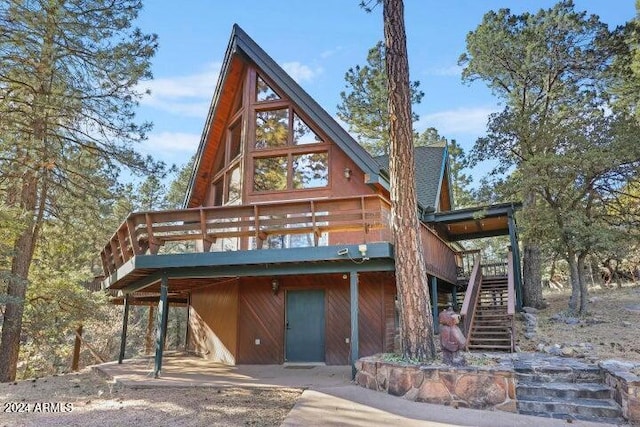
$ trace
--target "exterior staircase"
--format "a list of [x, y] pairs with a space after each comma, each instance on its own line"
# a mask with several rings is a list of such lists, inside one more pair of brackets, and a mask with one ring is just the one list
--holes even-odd
[[549, 366], [533, 366], [525, 361], [519, 361], [515, 363], [517, 378], [516, 395], [518, 412], [522, 414], [564, 419], [571, 423], [574, 419], [602, 423], [621, 424], [625, 423], [620, 406], [613, 399], [613, 390], [608, 386], [603, 384], [601, 371], [598, 366], [586, 364], [581, 362], [558, 358], [557, 362]]
[[483, 277], [480, 283], [473, 319], [467, 339], [467, 350], [472, 351], [513, 351], [514, 316], [508, 312], [508, 277], [504, 276], [497, 276]]

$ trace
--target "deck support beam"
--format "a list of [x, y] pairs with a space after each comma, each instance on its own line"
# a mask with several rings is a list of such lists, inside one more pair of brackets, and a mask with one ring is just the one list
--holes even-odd
[[431, 283], [431, 301], [433, 320], [433, 327], [434, 333], [439, 333], [439, 324], [438, 315], [439, 317], [438, 308], [438, 298], [437, 281], [437, 277], [431, 275], [430, 285]]
[[514, 280], [516, 299], [516, 310], [519, 311], [522, 309], [522, 285], [521, 262], [517, 230], [513, 211], [508, 213], [508, 222], [510, 242], [513, 259]]
[[128, 324], [130, 301], [131, 295], [127, 294], [124, 299], [124, 307], [123, 322], [121, 336], [120, 350], [118, 360], [118, 364], [122, 364], [125, 356], [126, 344]]
[[349, 273], [350, 279], [350, 310], [351, 330], [350, 339], [351, 349], [350, 360], [352, 367], [352, 379], [355, 379], [356, 373], [355, 364], [359, 357], [359, 331], [358, 327], [359, 319], [359, 313], [358, 300], [359, 294], [358, 290], [359, 282], [358, 271], [352, 271]]
[[162, 366], [162, 361], [166, 332], [168, 316], [168, 278], [167, 273], [163, 272], [161, 280], [159, 306], [158, 304], [157, 322], [156, 345], [154, 372], [154, 378], [159, 378]]

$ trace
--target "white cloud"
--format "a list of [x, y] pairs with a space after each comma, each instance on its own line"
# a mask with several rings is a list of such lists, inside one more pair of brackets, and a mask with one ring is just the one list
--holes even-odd
[[427, 75], [438, 76], [460, 76], [462, 73], [463, 67], [456, 65], [452, 65], [447, 67], [436, 67], [425, 70]]
[[[222, 64], [218, 62], [207, 65], [204, 70], [193, 74], [180, 76], [164, 77], [140, 84], [140, 91], [150, 90], [151, 94], [144, 97], [141, 102], [142, 105], [171, 113], [180, 116], [205, 118], [218, 80]], [[299, 62], [295, 61], [282, 64], [283, 68], [297, 82], [310, 81], [323, 72], [320, 67], [314, 69]]]
[[313, 69], [308, 66], [296, 61], [292, 62], [287, 62], [282, 64], [283, 69], [297, 82], [300, 83], [306, 81], [310, 81], [317, 76], [322, 73], [322, 69], [320, 68]]
[[343, 50], [343, 47], [341, 46], [337, 46], [336, 48], [327, 50], [322, 52], [320, 55], [320, 56], [322, 59], [326, 59], [336, 54], [342, 50]]
[[151, 94], [143, 98], [141, 104], [150, 107], [169, 112], [177, 115], [202, 118], [206, 117], [207, 111], [217, 82], [221, 67], [221, 63], [213, 63], [206, 66], [204, 70], [194, 74], [182, 76], [166, 77], [160, 78], [141, 84], [141, 90], [150, 90]]
[[161, 132], [159, 133], [153, 133], [149, 135], [148, 140], [143, 143], [141, 149], [144, 152], [155, 156], [161, 154], [165, 156], [170, 153], [177, 154], [183, 154], [185, 153], [191, 155], [195, 153], [200, 141], [200, 134], [173, 132]]
[[496, 112], [496, 107], [473, 107], [469, 108], [461, 108], [422, 115], [416, 128], [425, 129], [429, 127], [435, 127], [440, 134], [446, 135], [452, 133], [466, 133], [478, 135], [483, 134], [486, 130], [487, 121], [490, 114]]

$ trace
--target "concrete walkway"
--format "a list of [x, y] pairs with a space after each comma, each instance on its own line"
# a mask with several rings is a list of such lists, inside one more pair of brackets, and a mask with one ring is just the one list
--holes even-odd
[[[484, 411], [413, 402], [353, 385], [350, 381], [351, 367], [347, 366], [279, 365], [252, 365], [230, 366], [194, 357], [182, 356], [164, 358], [161, 378], [153, 379], [153, 359], [130, 359], [121, 364], [114, 362], [98, 365], [94, 369], [124, 386], [140, 388], [155, 387], [289, 387], [305, 389], [284, 422], [283, 426], [428, 426], [488, 426], [492, 427], [513, 426], [566, 426], [568, 421], [521, 415], [497, 411]], [[574, 420], [571, 425], [580, 426], [602, 426], [602, 424]]]

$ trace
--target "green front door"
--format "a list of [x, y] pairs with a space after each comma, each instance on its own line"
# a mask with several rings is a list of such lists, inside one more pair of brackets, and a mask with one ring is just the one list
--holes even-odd
[[297, 290], [287, 291], [286, 298], [286, 349], [285, 360], [289, 362], [325, 362], [325, 327], [324, 290]]

